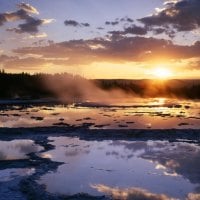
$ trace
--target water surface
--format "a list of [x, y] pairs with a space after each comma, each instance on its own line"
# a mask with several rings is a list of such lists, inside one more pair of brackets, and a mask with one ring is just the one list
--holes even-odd
[[38, 152], [44, 149], [40, 146], [35, 144], [33, 140], [13, 140], [11, 141], [0, 141], [0, 161], [5, 160], [15, 160], [24, 159], [28, 159], [27, 153], [28, 154], [34, 152]]
[[200, 185], [200, 148], [198, 144], [182, 142], [152, 141], [114, 141], [110, 140], [102, 141], [87, 141], [76, 138], [64, 137], [50, 137], [51, 143], [57, 147], [53, 150], [40, 154], [40, 156], [49, 158], [55, 161], [65, 162], [65, 164], [59, 166], [57, 171], [49, 173], [41, 177], [38, 181], [39, 184], [45, 184], [48, 192], [69, 195], [71, 195], [83, 192], [96, 196], [116, 194], [124, 192], [128, 195], [139, 191], [145, 194], [149, 192], [158, 195], [162, 194], [171, 197], [181, 199], [185, 199], [189, 193], [198, 193]]
[[110, 104], [99, 104], [88, 102], [80, 104], [47, 106], [14, 106], [2, 107], [0, 110], [0, 127], [20, 127], [53, 126], [84, 126], [93, 129], [172, 129], [170, 128], [183, 129], [187, 128], [200, 129], [200, 101], [188, 101], [160, 98], [156, 98], [154, 99], [141, 99], [130, 102]]

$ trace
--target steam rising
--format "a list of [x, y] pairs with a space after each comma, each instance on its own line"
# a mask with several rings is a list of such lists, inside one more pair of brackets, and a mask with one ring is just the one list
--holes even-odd
[[108, 90], [102, 89], [95, 84], [95, 82], [83, 78], [79, 76], [68, 75], [64, 74], [65, 75], [59, 75], [51, 77], [52, 76], [47, 76], [43, 79], [45, 86], [46, 87], [55, 94], [58, 99], [63, 102], [89, 102], [108, 103], [122, 101], [126, 98], [130, 98], [133, 94], [131, 95], [125, 92], [121, 89], [116, 88], [114, 89]]
[[135, 99], [142, 98], [176, 98], [183, 99], [185, 98], [196, 99], [200, 98], [200, 92], [199, 88], [200, 84], [199, 81], [183, 80], [89, 80], [85, 79], [80, 76], [75, 76], [68, 74], [58, 74], [51, 76], [52, 75], [43, 76], [44, 87], [53, 93], [60, 101], [65, 102], [93, 102], [109, 104], [112, 103], [121, 103], [125, 101], [130, 101], [134, 102]]

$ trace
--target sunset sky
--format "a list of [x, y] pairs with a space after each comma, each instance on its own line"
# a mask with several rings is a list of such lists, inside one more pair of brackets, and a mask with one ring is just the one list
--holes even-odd
[[27, 1], [9, 0], [0, 0], [0, 69], [13, 73], [20, 72], [39, 73], [37, 72], [52, 73], [68, 72], [81, 75], [87, 78], [125, 78], [132, 79], [155, 78], [167, 74], [168, 78], [200, 78], [200, 0], [57, 0], [31, 0]]

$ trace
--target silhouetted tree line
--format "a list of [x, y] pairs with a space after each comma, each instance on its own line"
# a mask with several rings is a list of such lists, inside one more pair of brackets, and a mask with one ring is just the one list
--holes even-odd
[[121, 89], [122, 90], [128, 94], [131, 94], [146, 98], [147, 97], [164, 97], [177, 98], [196, 99], [200, 99], [200, 80], [149, 80], [151, 79], [145, 80], [126, 80], [120, 79], [110, 80], [104, 79], [106, 80], [95, 80], [95, 82], [98, 86], [99, 87], [105, 90]]
[[42, 75], [31, 75], [26, 73], [16, 74], [8, 74], [1, 71], [0, 76], [0, 98], [38, 98], [47, 96], [51, 95], [50, 91], [48, 91], [44, 88], [42, 87], [42, 83], [41, 78], [42, 80]]
[[14, 74], [12, 73], [5, 73], [2, 69], [0, 72], [0, 98], [3, 99], [35, 99], [52, 97], [53, 98], [57, 97], [58, 96], [54, 93], [56, 92], [50, 89], [52, 88], [47, 85], [50, 84], [55, 84], [53, 85], [60, 84], [56, 81], [64, 77], [69, 80], [70, 79], [74, 79], [76, 78], [72, 75], [66, 73], [60, 74], [51, 75], [49, 74], [37, 74], [31, 75], [27, 73]]
[[[195, 99], [200, 99], [200, 80], [167, 80], [163, 81], [149, 80], [117, 80], [119, 79], [111, 80], [100, 79], [98, 80], [87, 80], [79, 76], [74, 76], [70, 74], [66, 73], [50, 75], [51, 74], [37, 74], [31, 75], [27, 73], [23, 73], [17, 74], [6, 73], [2, 70], [0, 70], [0, 99], [15, 99], [19, 98], [24, 99], [32, 99], [45, 98], [50, 97], [55, 98], [57, 97], [54, 86], [56, 86], [56, 90], [59, 89], [59, 83], [61, 86], [63, 91], [65, 91], [63, 87], [68, 87], [68, 94], [71, 87], [70, 83], [74, 82], [72, 90], [73, 92], [77, 83], [81, 89], [81, 87], [86, 87], [87, 84], [80, 86], [80, 84], [84, 83], [88, 81], [98, 87], [109, 92], [114, 89], [122, 90], [125, 93], [135, 95], [142, 97], [173, 97]], [[62, 84], [58, 81], [58, 80], [62, 80]], [[92, 94], [96, 91], [91, 91]]]

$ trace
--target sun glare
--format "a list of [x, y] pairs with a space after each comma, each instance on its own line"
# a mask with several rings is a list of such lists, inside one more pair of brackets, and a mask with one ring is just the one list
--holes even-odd
[[165, 79], [170, 77], [171, 75], [172, 77], [172, 74], [170, 70], [166, 68], [160, 67], [154, 69], [152, 74], [156, 77], [160, 79]]

